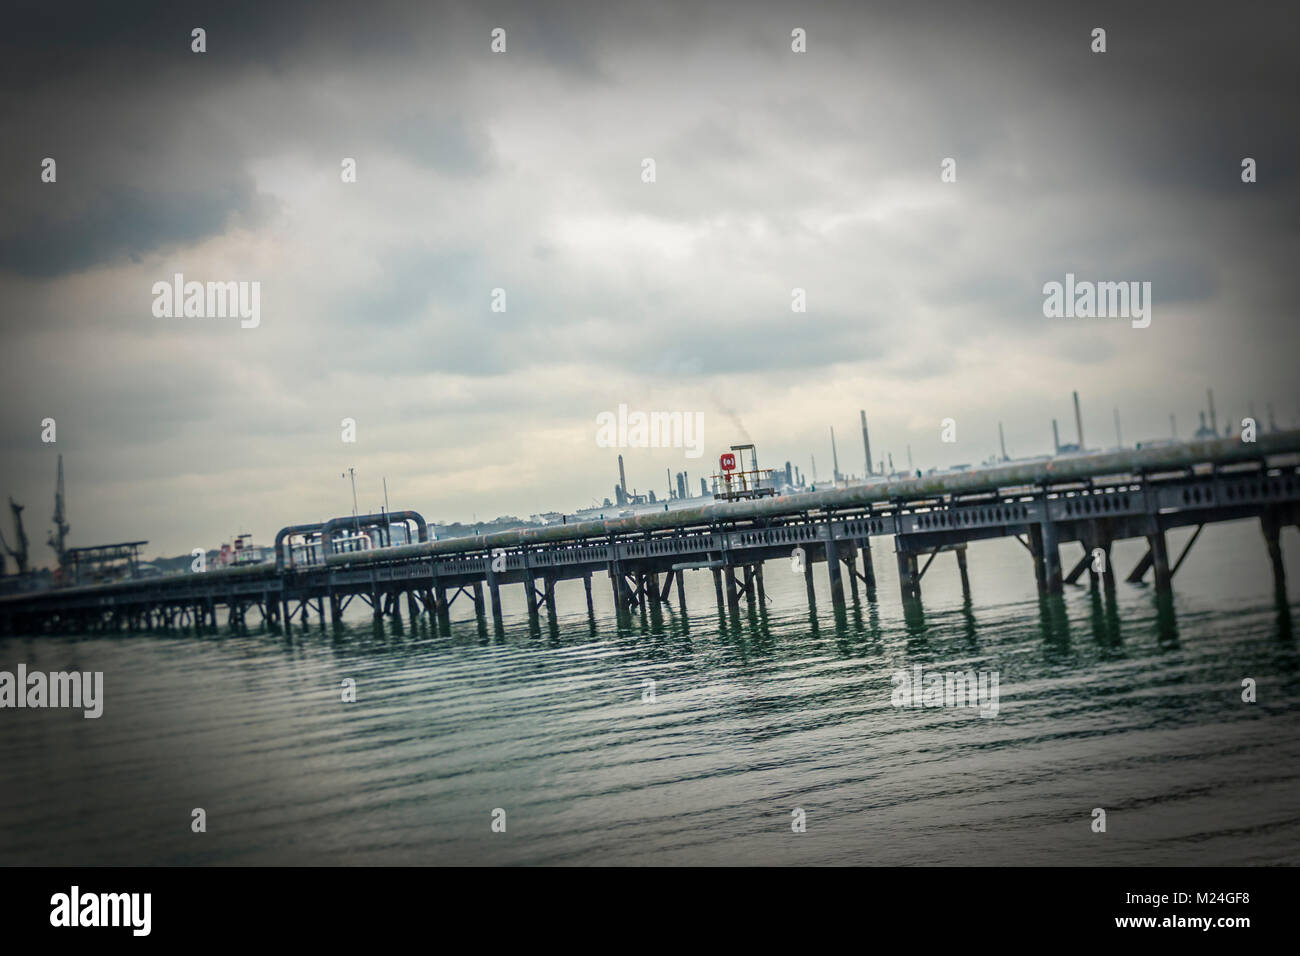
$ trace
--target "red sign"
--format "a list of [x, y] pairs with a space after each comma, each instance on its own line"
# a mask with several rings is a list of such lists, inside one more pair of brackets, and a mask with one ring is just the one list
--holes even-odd
[[736, 467], [736, 459], [733, 453], [728, 452], [720, 455], [720, 467], [725, 472], [733, 471]]

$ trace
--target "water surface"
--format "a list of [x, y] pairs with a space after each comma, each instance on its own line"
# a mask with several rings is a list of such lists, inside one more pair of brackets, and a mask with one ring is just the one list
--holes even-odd
[[[1160, 609], [1151, 588], [1119, 584], [1115, 604], [1082, 586], [1049, 603], [1037, 599], [1029, 557], [1015, 540], [976, 543], [969, 548], [973, 601], [963, 603], [953, 556], [941, 554], [924, 577], [922, 613], [903, 614], [889, 539], [874, 543], [880, 588], [837, 621], [829, 606], [824, 566], [816, 565], [820, 612], [810, 616], [802, 579], [783, 561], [765, 565], [769, 605], [763, 613], [718, 614], [708, 572], [688, 573], [686, 619], [673, 607], [616, 625], [606, 579], [595, 578], [596, 616], [589, 620], [580, 581], [559, 585], [559, 621], [530, 632], [518, 587], [505, 589], [506, 634], [480, 629], [465, 597], [454, 605], [451, 637], [431, 633], [426, 619], [376, 628], [361, 614], [341, 628], [246, 633], [28, 637], [0, 639], [0, 668], [104, 671], [105, 716], [93, 721], [69, 711], [0, 710], [0, 864], [667, 864], [712, 863], [1203, 865], [1296, 863], [1300, 858], [1300, 665], [1289, 607], [1277, 604], [1257, 523], [1208, 526], [1175, 579], [1173, 609]], [[967, 708], [897, 709], [890, 705], [892, 672], [917, 664], [944, 670], [992, 670], [1000, 675], [1000, 711], [990, 720]], [[1121, 577], [1142, 555], [1136, 542], [1115, 547]], [[1290, 568], [1300, 569], [1296, 536], [1288, 529], [1283, 542]], [[1244, 677], [1258, 681], [1258, 703], [1240, 700]], [[1092, 809], [1107, 809], [1107, 833], [1091, 832]], [[207, 833], [191, 832], [191, 810], [207, 810]], [[806, 812], [807, 832], [790, 831], [795, 807]], [[356, 681], [357, 702], [341, 702], [343, 680]], [[490, 830], [495, 808], [506, 810], [506, 833]], [[1170, 547], [1175, 555], [1190, 532], [1173, 532]], [[655, 702], [642, 701], [647, 679], [654, 681]], [[1080, 552], [1062, 547], [1067, 568]]]

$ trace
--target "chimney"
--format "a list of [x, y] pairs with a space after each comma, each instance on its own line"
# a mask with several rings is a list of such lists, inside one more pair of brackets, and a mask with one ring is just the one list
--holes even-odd
[[1217, 437], [1217, 419], [1214, 404], [1212, 389], [1207, 389], [1207, 393], [1210, 419], [1210, 427]]
[[833, 426], [830, 426], [830, 434], [832, 446], [833, 460], [833, 480], [838, 483], [841, 479], [841, 475], [838, 466], [838, 459], [834, 435]]
[[1073, 394], [1073, 399], [1078, 437], [1078, 448], [1081, 453], [1085, 448], [1080, 407], [1077, 390]]
[[625, 497], [627, 493], [627, 487], [624, 468], [624, 462], [622, 454], [618, 455], [619, 477], [619, 485]]
[[999, 436], [1001, 452], [1001, 459], [1004, 463], [1009, 460], [1006, 450], [1004, 437], [1003, 424], [999, 421]]
[[1117, 448], [1122, 449], [1123, 447], [1119, 413], [1117, 407], [1114, 410], [1114, 417], [1117, 440]]
[[1059, 455], [1060, 451], [1059, 433], [1057, 420], [1053, 419], [1052, 421], [1054, 448], [1054, 455]]
[[860, 410], [860, 415], [865, 454], [866, 471], [866, 475], [869, 476], [873, 473], [867, 422], [865, 415], [865, 410]]

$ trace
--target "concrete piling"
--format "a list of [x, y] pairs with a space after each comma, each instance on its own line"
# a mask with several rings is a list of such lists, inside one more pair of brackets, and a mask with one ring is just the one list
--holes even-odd
[[830, 590], [833, 606], [838, 610], [843, 610], [845, 606], [845, 600], [837, 541], [831, 536], [829, 526], [826, 533], [825, 551]]

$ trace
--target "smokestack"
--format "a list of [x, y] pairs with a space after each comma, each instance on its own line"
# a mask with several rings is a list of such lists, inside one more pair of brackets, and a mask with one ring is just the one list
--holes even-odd
[[1123, 447], [1119, 413], [1117, 407], [1114, 410], [1114, 417], [1117, 440], [1117, 448], [1122, 449]]
[[866, 471], [866, 475], [870, 476], [873, 472], [867, 421], [865, 415], [865, 410], [860, 410], [861, 425], [864, 444]]
[[913, 462], [910, 443], [906, 445], [906, 449], [908, 462], [908, 467], [910, 473], [913, 469]]
[[701, 497], [708, 497], [708, 491], [706, 482], [705, 478], [701, 477], [700, 479], [701, 489]]
[[624, 466], [623, 456], [621, 454], [618, 456], [619, 478], [619, 485], [625, 497], [627, 493], [627, 487]]
[[1003, 428], [1003, 424], [999, 421], [999, 436], [1001, 452], [1001, 459], [1004, 463], [1009, 460], [1005, 445], [1005, 441]]
[[892, 458], [892, 452], [887, 453], [888, 459], [888, 465], [891, 475], [894, 471], [894, 464]]
[[792, 465], [790, 461], [785, 462], [785, 475], [786, 485], [793, 486], [794, 482], [792, 470]]
[[1214, 404], [1212, 389], [1207, 389], [1207, 393], [1210, 419], [1210, 427], [1217, 437], [1217, 419]]
[[833, 425], [830, 429], [830, 434], [832, 446], [833, 458], [833, 480], [838, 483], [841, 479], [841, 475], [838, 466], [838, 461]]
[[1058, 424], [1056, 419], [1052, 419], [1053, 436], [1054, 446], [1054, 455], [1059, 455], [1060, 448]]
[[674, 494], [674, 484], [672, 474], [670, 468], [666, 468], [666, 473], [668, 484], [668, 498], [670, 501]]
[[1077, 390], [1073, 394], [1073, 399], [1078, 437], [1078, 448], [1081, 453], [1085, 448], [1082, 425], [1081, 413]]

